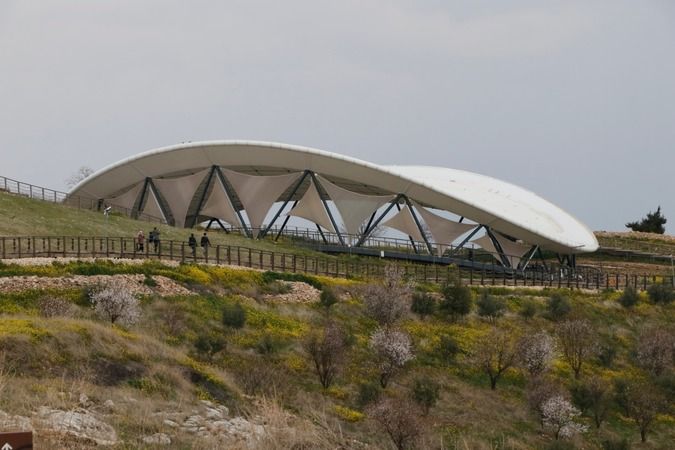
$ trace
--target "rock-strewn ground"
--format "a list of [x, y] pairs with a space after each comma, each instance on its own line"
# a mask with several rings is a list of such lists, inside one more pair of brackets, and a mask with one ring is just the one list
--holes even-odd
[[113, 279], [120, 280], [135, 295], [146, 295], [157, 294], [162, 296], [179, 295], [190, 295], [192, 292], [176, 282], [164, 276], [152, 276], [156, 286], [149, 286], [144, 284], [145, 276], [138, 274], [125, 274], [121, 275], [96, 275], [92, 276], [76, 275], [57, 277], [24, 276], [14, 277], [0, 277], [0, 292], [18, 292], [30, 289], [52, 289], [79, 288], [106, 284]]

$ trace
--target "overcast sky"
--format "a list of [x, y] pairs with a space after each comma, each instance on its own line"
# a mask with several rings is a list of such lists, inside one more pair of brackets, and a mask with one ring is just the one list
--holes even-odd
[[673, 0], [542, 1], [452, 0], [228, 1], [50, 1], [0, 0], [0, 175], [64, 190], [66, 180], [81, 164], [97, 169], [139, 152], [185, 141], [240, 139], [278, 141], [333, 151], [378, 163], [439, 165], [484, 173], [524, 186], [566, 209], [594, 229], [621, 230], [626, 221], [636, 219], [661, 204], [671, 234], [675, 227], [675, 7]]

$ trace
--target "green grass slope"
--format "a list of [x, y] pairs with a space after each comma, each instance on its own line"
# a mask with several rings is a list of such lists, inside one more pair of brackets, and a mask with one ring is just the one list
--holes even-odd
[[[34, 200], [24, 197], [0, 192], [0, 236], [87, 236], [132, 237], [143, 229], [147, 237], [154, 225], [158, 227], [163, 241], [173, 240], [180, 242], [186, 242], [191, 230], [183, 229], [136, 220], [117, 214], [112, 215], [106, 219], [102, 213], [74, 208], [59, 204]], [[319, 254], [308, 250], [284, 244], [283, 241], [276, 243], [271, 240], [253, 240], [237, 235], [220, 232], [214, 229], [210, 234], [211, 243], [254, 248], [264, 250], [284, 251], [288, 253], [307, 254]]]

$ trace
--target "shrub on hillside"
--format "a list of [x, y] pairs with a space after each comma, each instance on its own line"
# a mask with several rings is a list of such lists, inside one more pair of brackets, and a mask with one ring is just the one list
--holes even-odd
[[490, 321], [494, 322], [495, 320], [503, 315], [506, 308], [506, 304], [502, 298], [498, 298], [492, 295], [486, 290], [480, 293], [481, 295], [476, 303], [479, 316], [483, 317], [487, 317]]
[[453, 362], [458, 354], [462, 353], [462, 350], [457, 341], [452, 336], [448, 335], [441, 335], [439, 341], [437, 349], [437, 353], [442, 360], [446, 363], [450, 363]]
[[328, 287], [324, 287], [320, 294], [319, 302], [320, 306], [324, 308], [327, 311], [329, 311], [331, 307], [338, 302], [338, 297], [334, 290]]
[[93, 290], [90, 294], [90, 301], [97, 315], [105, 320], [109, 320], [112, 324], [133, 325], [140, 319], [141, 313], [138, 299], [134, 296], [124, 283], [119, 280], [113, 279], [112, 281], [100, 288]]
[[559, 346], [562, 352], [563, 357], [573, 370], [576, 379], [580, 378], [582, 366], [588, 359], [596, 354], [598, 349], [598, 339], [594, 326], [587, 320], [570, 320], [563, 322], [556, 327], [556, 334], [558, 338]]
[[560, 293], [556, 292], [551, 295], [547, 301], [547, 318], [556, 321], [564, 319], [571, 311], [571, 305], [568, 298]]
[[233, 304], [225, 304], [222, 311], [222, 323], [226, 326], [235, 329], [240, 329], [245, 325], [246, 321], [246, 311], [241, 304], [238, 302]]
[[530, 299], [528, 299], [523, 301], [521, 306], [518, 312], [520, 316], [527, 320], [528, 320], [535, 316], [537, 312], [537, 306], [536, 302]]
[[434, 313], [436, 309], [436, 301], [434, 297], [430, 294], [425, 292], [415, 292], [412, 297], [411, 311], [419, 315], [423, 321], [425, 317]]
[[650, 299], [653, 303], [660, 304], [668, 304], [674, 300], [675, 296], [675, 292], [672, 285], [668, 283], [658, 283], [650, 285], [647, 289], [647, 292]]
[[440, 397], [440, 386], [433, 380], [427, 377], [415, 378], [412, 394], [412, 399], [421, 407], [424, 416], [428, 415], [430, 408], [434, 406]]
[[475, 365], [489, 377], [491, 389], [495, 390], [498, 381], [504, 373], [514, 365], [517, 355], [517, 344], [516, 339], [513, 335], [506, 331], [495, 328], [491, 330], [488, 334], [482, 337], [477, 344], [473, 356]]
[[471, 290], [466, 286], [462, 285], [460, 279], [454, 279], [442, 286], [441, 291], [443, 298], [438, 307], [439, 310], [454, 320], [464, 316], [470, 313], [472, 305], [472, 297]]
[[612, 342], [606, 342], [599, 345], [597, 353], [598, 362], [604, 367], [608, 368], [612, 367], [615, 358], [617, 354], [617, 346]]
[[664, 372], [667, 368], [671, 367], [675, 358], [675, 333], [669, 330], [662, 328], [653, 327], [645, 330], [639, 335], [636, 351], [638, 364], [654, 375], [657, 376]]
[[345, 334], [341, 328], [335, 323], [330, 323], [320, 332], [312, 332], [304, 341], [303, 346], [312, 361], [319, 380], [324, 389], [330, 387], [341, 368], [346, 347]]
[[279, 338], [269, 333], [264, 333], [258, 341], [256, 342], [255, 347], [256, 351], [263, 356], [267, 356], [275, 354], [279, 352], [285, 343]]
[[74, 305], [70, 302], [61, 298], [51, 296], [47, 296], [40, 299], [38, 304], [39, 312], [42, 317], [69, 317], [73, 315]]
[[374, 419], [379, 426], [390, 438], [397, 449], [402, 450], [414, 448], [422, 433], [422, 423], [419, 417], [419, 413], [413, 403], [406, 399], [398, 399], [386, 398], [381, 400], [368, 410], [368, 415]]
[[603, 450], [631, 450], [631, 445], [629, 440], [625, 438], [609, 438], [602, 441], [601, 445]]
[[207, 334], [200, 334], [197, 338], [194, 345], [197, 352], [202, 358], [211, 361], [216, 354], [224, 350], [225, 350], [227, 343], [223, 336], [217, 333], [209, 333]]
[[635, 287], [631, 286], [627, 286], [618, 300], [621, 305], [625, 308], [631, 308], [637, 304], [639, 300], [639, 296]]
[[365, 382], [360, 384], [359, 383], [356, 403], [359, 408], [363, 408], [369, 404], [370, 404], [378, 399], [382, 390], [378, 382]]

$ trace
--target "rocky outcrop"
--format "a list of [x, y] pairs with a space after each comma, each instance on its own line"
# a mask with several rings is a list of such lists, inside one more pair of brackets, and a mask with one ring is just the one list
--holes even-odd
[[54, 433], [72, 436], [82, 440], [90, 441], [98, 445], [105, 446], [117, 445], [118, 439], [116, 431], [109, 425], [99, 419], [91, 412], [81, 407], [71, 411], [64, 411], [44, 406], [40, 407], [33, 420], [37, 428], [48, 431], [52, 434]]

